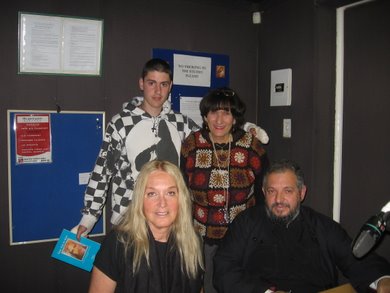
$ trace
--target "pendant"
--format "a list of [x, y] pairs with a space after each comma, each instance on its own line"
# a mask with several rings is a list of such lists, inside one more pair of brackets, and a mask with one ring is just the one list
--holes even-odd
[[229, 217], [230, 219], [229, 214], [229, 210], [226, 208], [224, 208], [224, 215], [225, 221], [228, 225], [229, 223], [229, 219], [230, 221]]

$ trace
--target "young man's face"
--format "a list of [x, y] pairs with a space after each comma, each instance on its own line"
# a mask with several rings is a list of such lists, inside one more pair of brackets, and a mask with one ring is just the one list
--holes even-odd
[[142, 106], [143, 110], [147, 112], [153, 116], [156, 116], [160, 114], [162, 106], [167, 99], [172, 87], [172, 81], [168, 73], [161, 72], [155, 71], [150, 71], [144, 78], [139, 80], [139, 87], [143, 92], [144, 96], [144, 100]]

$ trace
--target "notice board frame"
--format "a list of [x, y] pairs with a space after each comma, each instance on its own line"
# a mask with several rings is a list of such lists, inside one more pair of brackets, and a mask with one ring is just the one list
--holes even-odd
[[[7, 110], [8, 167], [9, 219], [9, 227], [10, 245], [14, 245], [53, 241], [57, 241], [63, 229], [70, 229], [79, 223], [81, 215], [80, 211], [83, 206], [84, 192], [86, 187], [85, 182], [80, 184], [80, 175], [90, 173], [94, 166], [103, 138], [105, 127], [105, 112], [91, 111], [63, 111], [59, 113], [45, 110]], [[52, 163], [27, 164], [16, 164], [15, 128], [14, 119], [16, 114], [50, 114], [52, 149]], [[100, 236], [106, 234], [105, 219], [105, 209], [102, 215], [89, 236]]]

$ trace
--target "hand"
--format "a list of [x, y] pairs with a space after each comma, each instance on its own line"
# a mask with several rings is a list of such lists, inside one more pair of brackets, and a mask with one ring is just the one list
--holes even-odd
[[390, 293], [390, 277], [385, 277], [378, 282], [377, 287], [377, 293]]
[[249, 132], [253, 135], [258, 139], [259, 139], [262, 144], [267, 144], [269, 141], [269, 139], [268, 135], [265, 130], [258, 126], [254, 126], [254, 127], [249, 128]]
[[85, 237], [90, 231], [88, 231], [87, 227], [86, 227], [82, 225], [78, 225], [73, 228], [72, 228], [71, 232], [75, 233], [78, 240], [80, 241], [81, 236]]

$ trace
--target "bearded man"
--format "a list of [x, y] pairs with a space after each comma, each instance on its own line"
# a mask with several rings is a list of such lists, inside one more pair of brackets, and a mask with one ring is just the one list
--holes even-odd
[[287, 292], [310, 293], [322, 291], [338, 286], [338, 271], [342, 272], [348, 279], [357, 292], [366, 292], [370, 288], [383, 293], [390, 293], [390, 264], [383, 258], [373, 253], [361, 259], [354, 258], [351, 248], [352, 240], [341, 226], [330, 218], [302, 205], [307, 190], [301, 168], [295, 162], [283, 160], [272, 164], [265, 175], [263, 182], [263, 191], [265, 198], [265, 205], [250, 208], [239, 214], [231, 225], [218, 249], [215, 257], [214, 284], [219, 293], [256, 293]]

